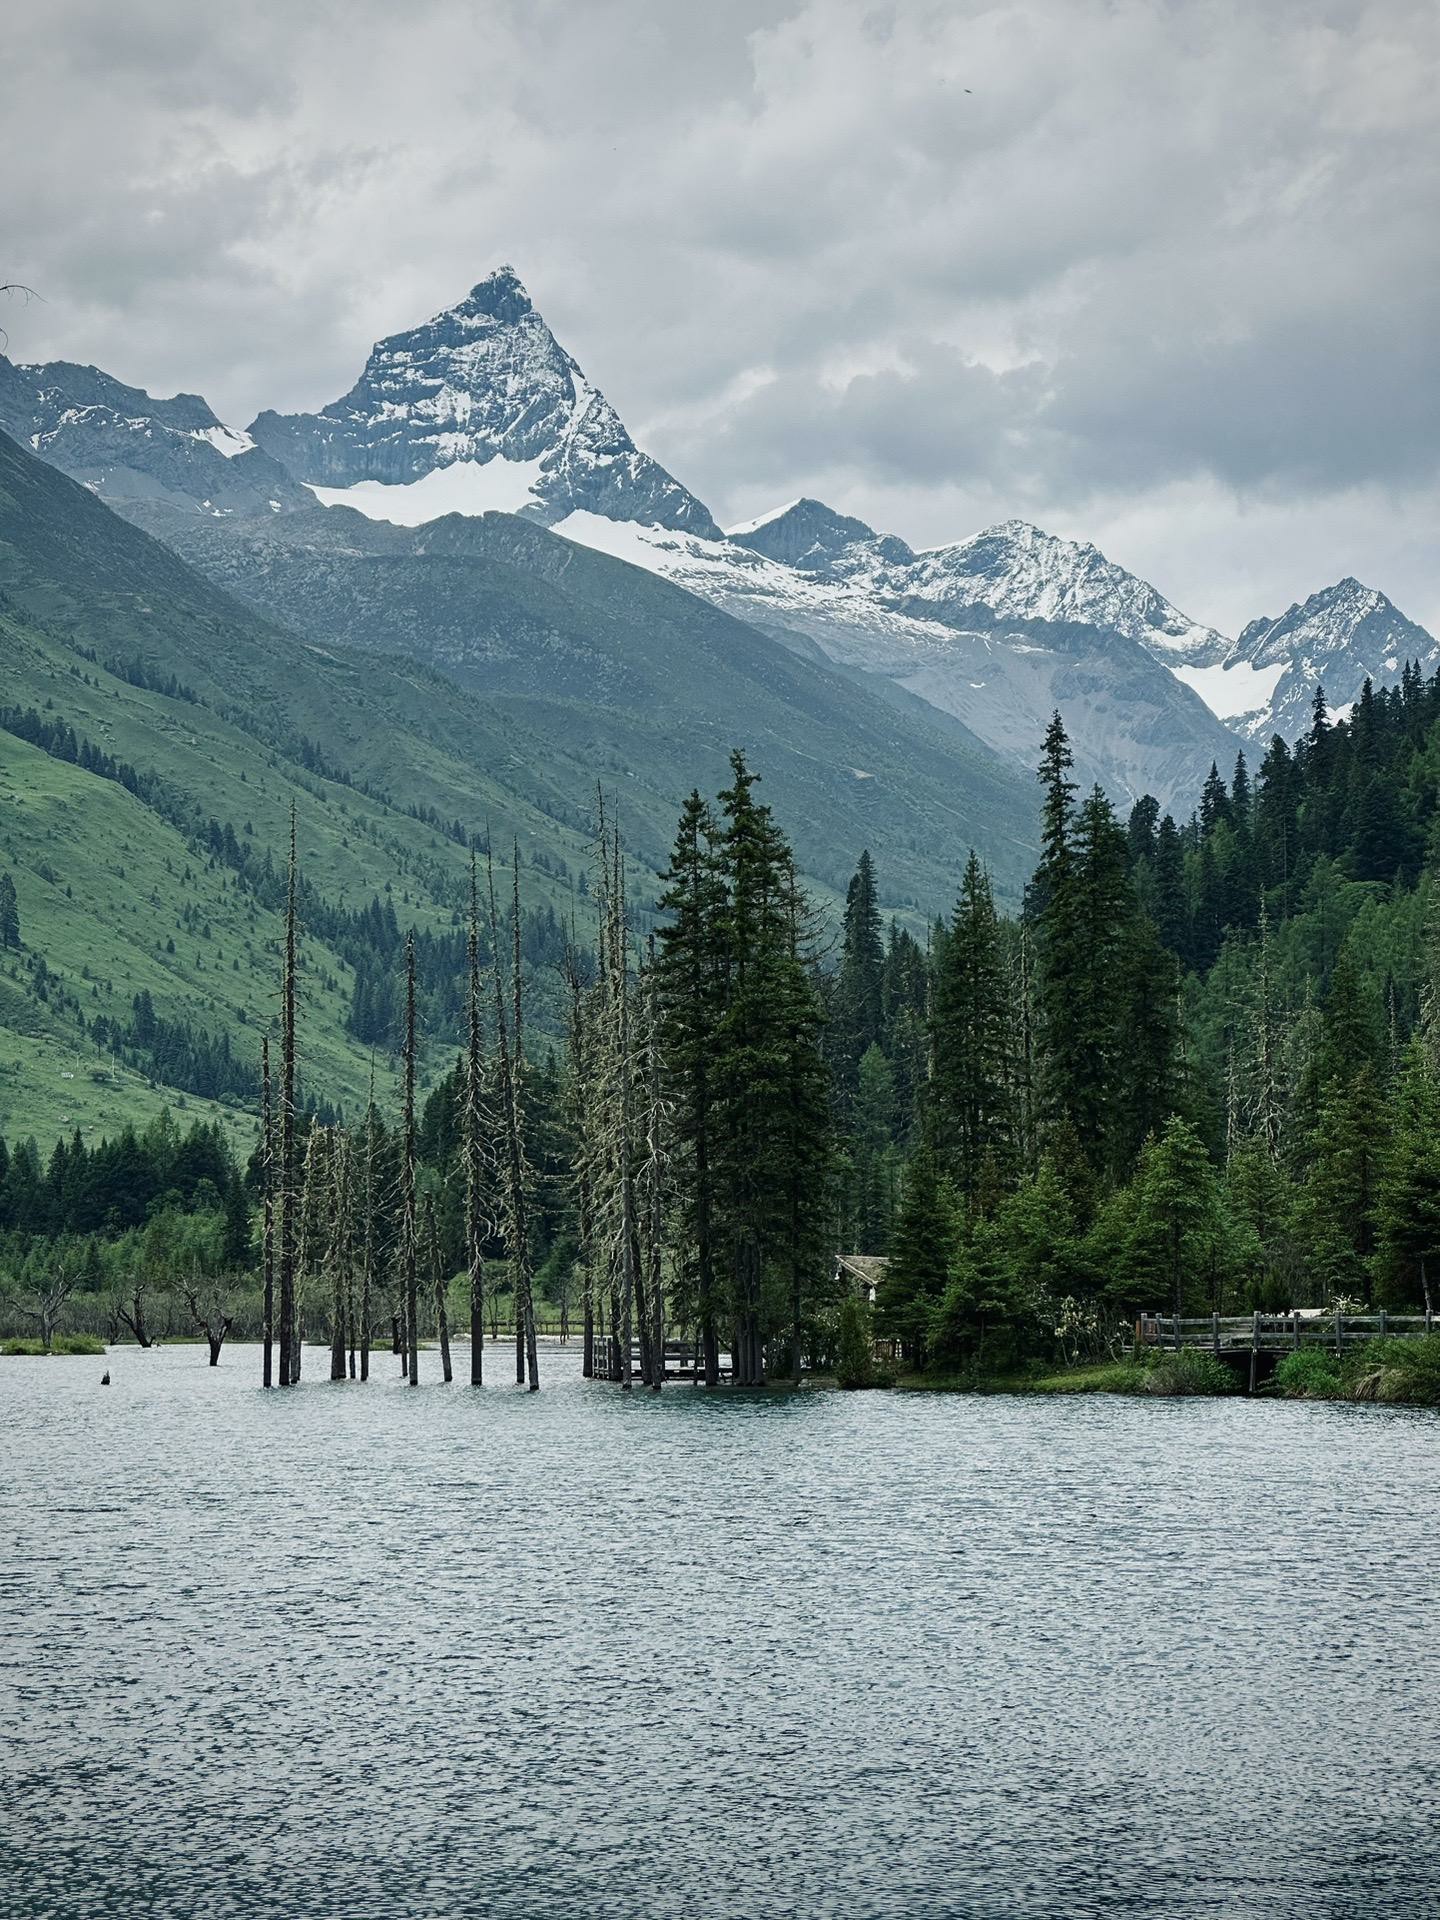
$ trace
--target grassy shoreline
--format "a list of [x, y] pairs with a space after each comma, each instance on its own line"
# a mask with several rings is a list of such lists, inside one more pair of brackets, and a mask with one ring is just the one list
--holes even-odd
[[[1063, 1367], [1038, 1363], [1028, 1368], [989, 1374], [979, 1370], [949, 1375], [906, 1374], [893, 1382], [898, 1391], [1011, 1395], [1127, 1394], [1148, 1397], [1217, 1397], [1242, 1392], [1241, 1375], [1202, 1350], [1187, 1350]], [[1319, 1347], [1284, 1356], [1273, 1375], [1257, 1390], [1256, 1398], [1440, 1407], [1440, 1333], [1425, 1338], [1379, 1338], [1338, 1358]]]

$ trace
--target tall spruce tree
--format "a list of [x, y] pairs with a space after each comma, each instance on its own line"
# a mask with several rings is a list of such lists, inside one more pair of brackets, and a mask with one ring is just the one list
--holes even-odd
[[724, 1011], [716, 1031], [711, 1073], [717, 1122], [715, 1163], [732, 1291], [734, 1377], [740, 1384], [759, 1385], [765, 1378], [766, 1345], [782, 1310], [823, 1278], [824, 1260], [799, 1198], [802, 1186], [818, 1179], [826, 1145], [823, 1115], [815, 1110], [811, 1092], [822, 1080], [818, 1010], [800, 951], [793, 860], [767, 808], [754, 797], [757, 779], [738, 750], [731, 755], [732, 785], [720, 795], [722, 821], [716, 860], [724, 888], [723, 947], [727, 986]]
[[859, 1063], [868, 1047], [882, 1038], [885, 953], [873, 862], [868, 851], [863, 852], [848, 888], [843, 923], [840, 962], [834, 986], [829, 1051], [842, 1109], [847, 1110], [857, 1090]]
[[947, 935], [937, 954], [932, 1007], [932, 1074], [930, 1094], [935, 1145], [953, 1172], [959, 1192], [967, 1201], [974, 1196], [987, 1154], [1006, 1172], [1015, 1158], [1011, 1020], [1006, 955], [987, 874], [972, 849], [968, 859], [959, 899]]

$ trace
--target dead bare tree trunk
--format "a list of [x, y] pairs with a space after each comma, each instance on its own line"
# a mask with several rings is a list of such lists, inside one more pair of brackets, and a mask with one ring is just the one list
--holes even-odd
[[375, 1265], [376, 1215], [376, 1139], [378, 1118], [374, 1096], [374, 1074], [372, 1062], [366, 1124], [364, 1195], [365, 1218], [363, 1242], [360, 1311], [360, 1381], [368, 1382], [372, 1329], [372, 1291]]
[[[17, 1302], [18, 1310], [28, 1319], [36, 1323], [39, 1329], [43, 1352], [52, 1353], [54, 1336], [63, 1307], [75, 1289], [76, 1279], [71, 1277], [63, 1261], [57, 1264], [52, 1280], [46, 1288], [35, 1291], [33, 1307]], [[150, 1341], [146, 1340], [140, 1343], [147, 1346]]]
[[329, 1173], [329, 1231], [327, 1253], [330, 1277], [331, 1343], [331, 1381], [344, 1381], [347, 1376], [347, 1344], [349, 1340], [349, 1310], [353, 1273], [349, 1140], [337, 1126], [331, 1145]]
[[453, 1381], [448, 1318], [445, 1294], [445, 1281], [433, 1197], [428, 1192], [425, 1197], [425, 1221], [428, 1257], [442, 1367], [443, 1380], [447, 1385]]
[[491, 858], [487, 853], [487, 875], [493, 960], [492, 975], [495, 1001], [497, 1065], [505, 1149], [504, 1205], [506, 1242], [511, 1264], [516, 1321], [517, 1383], [527, 1382], [531, 1392], [539, 1389], [537, 1340], [534, 1321], [528, 1222], [528, 1179], [523, 1130], [523, 1046], [518, 849], [515, 854], [512, 1006], [507, 1010], [499, 956], [499, 929]]
[[412, 929], [406, 939], [406, 1003], [402, 1170], [402, 1267], [408, 1380], [411, 1387], [419, 1386], [416, 1185], [416, 994], [414, 934]]
[[269, 1042], [267, 1037], [262, 1040], [261, 1131], [262, 1205], [262, 1269], [263, 1273], [262, 1336], [263, 1340], [262, 1383], [267, 1390], [273, 1386], [273, 1365], [275, 1286], [274, 1140]]
[[200, 1302], [198, 1276], [193, 1276], [188, 1284], [182, 1282], [182, 1292], [194, 1326], [206, 1338], [208, 1349], [208, 1363], [210, 1367], [218, 1366], [221, 1350], [233, 1323], [232, 1318], [219, 1303], [207, 1312]]
[[118, 1318], [130, 1331], [137, 1344], [144, 1350], [153, 1346], [153, 1340], [147, 1328], [145, 1314], [145, 1286], [137, 1279], [132, 1286], [130, 1307], [128, 1311], [117, 1300], [115, 1310]]
[[646, 1294], [651, 1318], [649, 1333], [652, 1390], [661, 1391], [665, 1379], [664, 1304], [665, 1189], [668, 1146], [660, 1044], [659, 1011], [656, 996], [654, 942], [651, 938], [648, 966], [642, 984], [641, 1007], [645, 1095], [644, 1219], [645, 1239]]
[[577, 1212], [578, 1254], [581, 1267], [583, 1324], [582, 1378], [594, 1378], [596, 1337], [594, 1283], [595, 1222], [592, 1180], [593, 1168], [588, 1126], [590, 1099], [591, 1054], [589, 1026], [573, 929], [566, 956], [566, 975], [571, 998], [568, 1043], [570, 1083], [569, 1093], [575, 1148], [574, 1185]]
[[483, 1119], [483, 1081], [484, 1071], [481, 1005], [478, 892], [475, 855], [471, 849], [470, 910], [467, 940], [467, 1052], [461, 1088], [461, 1142], [465, 1188], [465, 1239], [469, 1287], [470, 1355], [470, 1384], [483, 1385], [485, 1286], [484, 1243], [490, 1226], [484, 1212], [483, 1169], [487, 1131]]
[[297, 866], [296, 811], [291, 805], [284, 964], [282, 983], [282, 1048], [280, 1106], [279, 1198], [280, 1208], [279, 1267], [280, 1318], [280, 1386], [298, 1382], [298, 1338], [295, 1286], [296, 1226], [295, 1134], [296, 1072]]
[[296, 1329], [291, 1372], [292, 1385], [300, 1380], [302, 1320], [307, 1280], [318, 1275], [328, 1281], [333, 1292], [332, 1264], [334, 1244], [332, 1233], [333, 1191], [333, 1130], [312, 1124], [307, 1135], [300, 1180], [295, 1268], [295, 1299]]

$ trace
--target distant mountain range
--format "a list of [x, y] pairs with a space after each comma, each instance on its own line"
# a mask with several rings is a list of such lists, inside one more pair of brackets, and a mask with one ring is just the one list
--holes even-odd
[[350, 393], [313, 414], [262, 413], [245, 432], [224, 425], [197, 396], [158, 401], [89, 367], [0, 365], [0, 425], [170, 544], [231, 591], [324, 644], [415, 655], [477, 689], [526, 687], [529, 697], [578, 701], [664, 698], [692, 669], [682, 649], [622, 668], [618, 635], [602, 659], [579, 629], [559, 644], [536, 609], [555, 582], [586, 580], [614, 615], [648, 621], [654, 600], [636, 577], [565, 559], [577, 544], [658, 576], [844, 681], [902, 736], [924, 718], [979, 764], [1028, 770], [1052, 709], [1064, 712], [1082, 779], [1100, 781], [1120, 803], [1150, 791], [1168, 805], [1188, 805], [1212, 759], [1226, 767], [1240, 747], [1302, 729], [1319, 679], [1335, 712], [1415, 660], [1427, 674], [1440, 665], [1440, 646], [1374, 590], [1347, 579], [1231, 640], [1187, 618], [1155, 589], [1086, 544], [1057, 538], [1018, 519], [925, 552], [806, 498], [723, 533], [702, 502], [635, 444], [614, 410], [552, 334], [511, 268], [503, 267], [425, 325], [378, 342]]

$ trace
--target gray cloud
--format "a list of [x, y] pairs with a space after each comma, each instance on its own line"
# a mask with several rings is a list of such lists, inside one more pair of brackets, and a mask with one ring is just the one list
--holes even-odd
[[1417, 618], [1440, 622], [1440, 578], [1420, 532], [1440, 493], [1436, 87], [1440, 20], [1430, 0], [1031, 0], [999, 6], [940, 0], [742, 0], [707, 9], [658, 0], [259, 0], [247, 10], [194, 8], [180, 0], [20, 0], [10, 11], [0, 94], [0, 159], [9, 188], [1, 275], [37, 286], [46, 302], [3, 314], [17, 356], [90, 358], [151, 389], [198, 388], [228, 417], [322, 403], [348, 387], [371, 340], [451, 301], [501, 258], [513, 259], [552, 323], [644, 442], [727, 520], [808, 491], [923, 542], [964, 536], [985, 518], [1016, 511], [1099, 540], [1196, 614], [1230, 626], [1351, 570], [1382, 584]]

